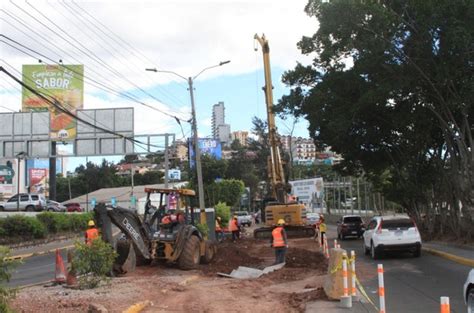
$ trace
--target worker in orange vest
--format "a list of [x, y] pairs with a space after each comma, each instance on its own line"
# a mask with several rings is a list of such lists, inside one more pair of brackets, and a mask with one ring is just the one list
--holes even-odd
[[237, 216], [234, 216], [229, 223], [229, 230], [230, 230], [232, 234], [232, 238], [233, 242], [240, 238], [240, 231], [238, 223]]
[[99, 232], [95, 225], [95, 223], [93, 220], [89, 220], [88, 223], [88, 228], [85, 233], [85, 243], [90, 246], [91, 244], [92, 246], [92, 241], [98, 238], [99, 238]]
[[284, 228], [285, 222], [283, 219], [279, 219], [276, 227], [273, 229], [272, 234], [271, 241], [271, 245], [275, 250], [275, 258], [276, 256], [275, 264], [285, 263], [285, 256], [288, 246], [288, 244], [286, 232]]
[[216, 240], [220, 242], [224, 239], [224, 233], [221, 224], [221, 217], [217, 216], [215, 220], [215, 230]]

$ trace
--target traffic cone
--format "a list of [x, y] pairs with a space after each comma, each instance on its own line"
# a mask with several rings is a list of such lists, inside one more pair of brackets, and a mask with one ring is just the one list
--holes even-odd
[[65, 283], [66, 281], [66, 275], [64, 263], [61, 255], [59, 249], [56, 249], [56, 258], [55, 277], [54, 282], [58, 284]]

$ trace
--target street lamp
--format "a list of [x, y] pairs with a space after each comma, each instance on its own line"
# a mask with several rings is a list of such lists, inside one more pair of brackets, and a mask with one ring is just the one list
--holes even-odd
[[201, 157], [198, 142], [197, 124], [196, 117], [194, 97], [193, 88], [193, 81], [204, 72], [207, 70], [224, 65], [230, 63], [230, 59], [226, 61], [223, 61], [216, 65], [210, 66], [203, 69], [194, 76], [187, 78], [173, 71], [159, 70], [155, 68], [147, 68], [146, 71], [151, 71], [156, 72], [167, 73], [172, 74], [181, 78], [187, 81], [188, 83], [192, 108], [192, 124], [193, 134], [194, 148], [196, 160], [196, 169], [197, 173], [198, 187], [199, 205], [201, 213], [205, 211], [204, 198], [203, 181], [202, 176]]
[[27, 153], [22, 151], [17, 154], [16, 153], [17, 163], [17, 211], [21, 210], [20, 209], [20, 161], [26, 158], [27, 154], [25, 154]]

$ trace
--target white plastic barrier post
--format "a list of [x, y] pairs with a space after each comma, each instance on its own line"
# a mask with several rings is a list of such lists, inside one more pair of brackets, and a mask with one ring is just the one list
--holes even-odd
[[450, 313], [450, 308], [449, 297], [440, 297], [440, 305], [441, 303], [440, 309], [440, 313]]
[[338, 246], [337, 239], [334, 239], [334, 248], [338, 248], [336, 247]]
[[347, 255], [344, 251], [343, 256], [342, 266], [343, 276], [343, 296], [346, 297], [348, 296], [348, 280], [347, 261]]
[[385, 292], [384, 285], [383, 270], [383, 266], [382, 264], [378, 264], [377, 273], [378, 271], [378, 281], [379, 289], [378, 291], [379, 295], [380, 309], [379, 313], [386, 313], [385, 304]]
[[326, 258], [329, 258], [329, 251], [328, 244], [326, 236], [324, 236], [324, 252], [326, 256]]
[[351, 253], [351, 291], [351, 295], [352, 297], [356, 297], [356, 282], [355, 263], [355, 251], [352, 250]]
[[347, 256], [346, 252], [343, 252], [342, 259], [342, 268], [343, 288], [343, 295], [340, 299], [341, 308], [342, 307], [347, 308], [351, 308], [352, 306], [352, 298], [349, 294], [348, 281], [348, 273], [347, 260]]

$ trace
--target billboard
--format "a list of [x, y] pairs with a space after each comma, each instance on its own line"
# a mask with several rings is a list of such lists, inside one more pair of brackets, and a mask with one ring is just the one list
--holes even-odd
[[45, 194], [47, 190], [47, 182], [48, 172], [50, 172], [46, 169], [36, 168], [33, 168], [29, 169], [29, 182], [30, 192], [33, 193]]
[[181, 180], [181, 171], [178, 169], [170, 169], [168, 172], [168, 178], [172, 180]]
[[292, 181], [288, 182], [292, 185], [292, 194], [297, 197], [299, 201], [312, 206], [317, 203], [320, 203], [322, 200], [324, 192], [323, 178], [319, 177], [319, 178], [306, 179], [302, 180]]
[[[198, 145], [202, 156], [203, 155], [209, 155], [219, 160], [222, 158], [222, 147], [220, 141], [216, 139], [208, 138], [199, 138], [198, 141]], [[195, 161], [194, 149], [192, 140], [189, 140], [188, 144], [189, 148], [188, 150], [189, 152], [190, 163], [191, 167], [194, 167], [194, 159]]]
[[[53, 98], [57, 100], [59, 104], [72, 113], [76, 115], [76, 110], [83, 108], [83, 92], [84, 88], [83, 75], [83, 65], [51, 65], [40, 64], [36, 65], [23, 65], [22, 74], [24, 84], [28, 86], [49, 98]], [[37, 112], [46, 111], [50, 111], [50, 136], [52, 140], [67, 140], [75, 138], [77, 132], [75, 119], [51, 105], [24, 87], [23, 86], [22, 97], [22, 111], [25, 112], [33, 111]]]

